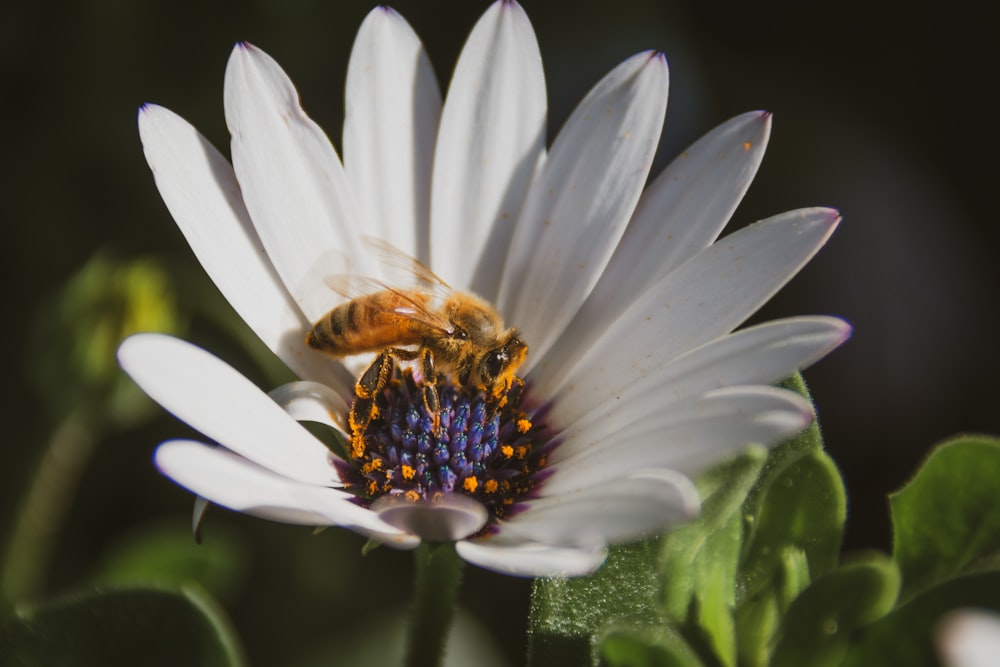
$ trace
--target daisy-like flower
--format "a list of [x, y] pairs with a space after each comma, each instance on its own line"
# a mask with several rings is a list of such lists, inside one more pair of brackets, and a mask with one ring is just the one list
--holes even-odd
[[991, 610], [967, 608], [950, 611], [937, 623], [935, 631], [936, 647], [940, 658], [946, 667], [988, 667], [1000, 664], [1000, 615]]
[[[348, 527], [387, 545], [411, 549], [422, 540], [453, 541], [463, 559], [485, 568], [520, 576], [583, 575], [600, 567], [610, 543], [633, 540], [693, 517], [700, 502], [690, 478], [752, 443], [775, 444], [802, 430], [814, 416], [806, 400], [772, 385], [819, 359], [845, 340], [850, 328], [840, 319], [820, 316], [788, 318], [733, 331], [802, 267], [823, 244], [840, 220], [835, 210], [814, 208], [783, 213], [716, 240], [753, 178], [768, 140], [771, 115], [757, 111], [733, 118], [694, 144], [644, 190], [665, 114], [669, 71], [661, 53], [643, 52], [618, 65], [587, 94], [548, 149], [545, 142], [546, 96], [538, 45], [526, 15], [514, 1], [500, 1], [478, 21], [461, 53], [444, 104], [423, 47], [407, 23], [391, 9], [375, 8], [361, 26], [348, 67], [342, 161], [324, 132], [304, 113], [291, 81], [274, 60], [252, 45], [237, 44], [227, 67], [223, 97], [233, 164], [180, 117], [156, 105], [143, 106], [138, 119], [143, 146], [162, 198], [206, 271], [242, 318], [302, 380], [266, 394], [224, 362], [191, 344], [159, 334], [139, 334], [121, 344], [120, 364], [151, 397], [220, 446], [181, 439], [160, 444], [154, 460], [165, 476], [216, 504], [278, 521]], [[367, 235], [386, 240], [425, 264], [457, 290], [473, 292], [494, 306], [530, 349], [503, 406], [450, 376], [439, 380], [440, 411], [433, 420], [424, 403], [420, 370], [395, 375], [376, 399], [376, 415], [361, 433], [351, 433], [347, 418], [359, 374], [371, 360], [336, 360], [306, 346], [306, 332], [342, 299], [322, 278], [349, 271], [387, 280], [361, 240]], [[333, 452], [298, 422], [319, 421], [343, 432], [345, 451]]]

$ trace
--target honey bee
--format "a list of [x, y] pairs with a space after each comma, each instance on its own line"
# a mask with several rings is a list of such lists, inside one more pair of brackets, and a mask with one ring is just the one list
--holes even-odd
[[336, 307], [320, 318], [306, 336], [306, 342], [312, 348], [334, 357], [373, 352], [379, 353], [373, 363], [362, 373], [355, 386], [356, 397], [348, 417], [356, 441], [377, 413], [375, 398], [392, 376], [394, 361], [416, 361], [420, 372], [422, 399], [437, 431], [440, 406], [437, 383], [443, 375], [462, 386], [484, 391], [494, 413], [505, 405], [507, 392], [513, 384], [523, 383], [515, 374], [526, 357], [527, 347], [515, 328], [506, 328], [498, 312], [486, 301], [475, 295], [454, 290], [422, 263], [386, 242], [366, 237], [366, 242], [385, 266], [404, 274], [413, 287], [394, 287], [382, 281], [354, 275], [331, 276], [325, 279], [328, 285], [350, 300]]

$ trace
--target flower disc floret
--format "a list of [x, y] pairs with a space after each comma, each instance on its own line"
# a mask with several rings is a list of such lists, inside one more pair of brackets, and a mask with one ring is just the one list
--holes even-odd
[[354, 492], [365, 506], [386, 495], [414, 502], [435, 502], [444, 494], [463, 494], [483, 504], [492, 522], [508, 516], [518, 500], [528, 497], [539, 482], [546, 460], [542, 425], [535, 424], [522, 407], [522, 385], [516, 385], [507, 391], [505, 404], [499, 411], [483, 392], [446, 381], [438, 384], [440, 403], [438, 428], [423, 400], [419, 382], [408, 368], [391, 380], [376, 400], [377, 415], [354, 440], [360, 442], [338, 466], [347, 491]]

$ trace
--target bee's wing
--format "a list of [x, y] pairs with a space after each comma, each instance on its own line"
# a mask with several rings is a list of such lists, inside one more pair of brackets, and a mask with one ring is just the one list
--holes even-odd
[[335, 274], [324, 277], [324, 282], [334, 291], [349, 300], [365, 297], [378, 292], [386, 292], [393, 295], [391, 311], [418, 322], [430, 328], [449, 334], [453, 333], [454, 328], [448, 319], [435, 310], [436, 295], [430, 293], [426, 287], [406, 288], [395, 287], [381, 280], [370, 277], [353, 274]]
[[351, 300], [359, 298], [388, 289], [386, 284], [382, 281], [368, 276], [348, 273], [325, 275], [322, 280], [329, 288], [347, 300]]
[[415, 289], [430, 293], [442, 303], [454, 291], [447, 283], [421, 262], [385, 240], [369, 235], [363, 235], [362, 240], [365, 247], [382, 271], [388, 284], [401, 286], [411, 286]]

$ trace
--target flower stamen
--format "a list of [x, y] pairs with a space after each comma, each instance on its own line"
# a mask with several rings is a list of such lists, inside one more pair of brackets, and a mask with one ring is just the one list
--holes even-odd
[[[403, 368], [375, 398], [377, 414], [363, 429], [352, 433], [350, 455], [340, 470], [346, 490], [354, 492], [362, 505], [386, 507], [390, 497], [394, 503], [428, 504], [441, 503], [446, 496], [461, 495], [476, 501], [485, 508], [489, 523], [508, 513], [511, 506], [532, 492], [540, 481], [537, 474], [544, 463], [542, 429], [521, 407], [523, 391], [519, 386], [504, 395], [505, 404], [497, 410], [483, 391], [460, 386], [443, 378], [439, 379], [440, 408], [436, 416], [428, 413], [420, 383], [409, 368]], [[398, 505], [392, 504], [392, 512], [398, 512]]]

